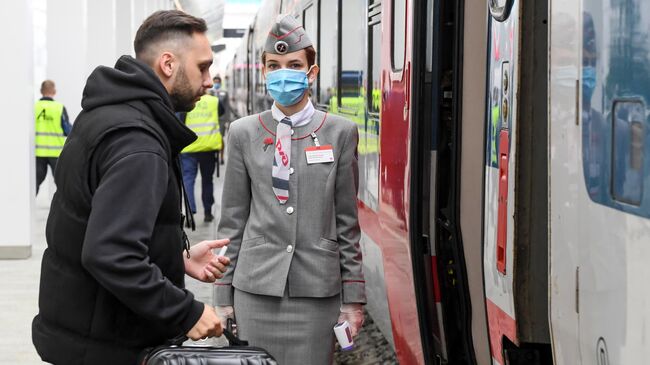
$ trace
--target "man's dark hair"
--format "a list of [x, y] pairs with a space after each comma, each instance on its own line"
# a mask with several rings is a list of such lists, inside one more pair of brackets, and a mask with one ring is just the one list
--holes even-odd
[[216, 76], [213, 78], [213, 82], [216, 82], [218, 80], [220, 83], [222, 80], [220, 76]]
[[178, 10], [167, 10], [165, 11], [158, 11], [150, 15], [142, 24], [137, 31], [134, 42], [134, 49], [137, 58], [149, 63], [153, 61], [150, 54], [154, 46], [162, 42], [190, 37], [195, 33], [205, 33], [207, 30], [207, 26], [204, 20], [193, 16]]

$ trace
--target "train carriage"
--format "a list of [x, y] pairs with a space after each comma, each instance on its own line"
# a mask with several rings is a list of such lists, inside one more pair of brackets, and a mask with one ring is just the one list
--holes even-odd
[[368, 295], [368, 311], [402, 364], [642, 364], [649, 355], [647, 325], [650, 291], [643, 286], [650, 252], [643, 243], [650, 229], [649, 160], [644, 157], [648, 148], [650, 77], [650, 5], [641, 0], [524, 1], [520, 0], [265, 0], [228, 69], [231, 103], [240, 117], [270, 108], [261, 71], [261, 48], [271, 23], [279, 13], [291, 13], [299, 19], [316, 46], [321, 73], [311, 92], [316, 108], [354, 120], [359, 130], [359, 211]]
[[575, 5], [553, 1], [552, 15], [550, 66], [549, 120], [550, 178], [550, 320], [557, 363], [610, 364], [645, 364], [650, 356], [648, 329], [644, 324], [650, 313], [650, 292], [645, 282], [649, 268], [647, 264], [650, 253], [647, 244], [650, 231], [648, 186], [650, 146], [648, 142], [650, 87], [650, 3], [638, 0], [613, 1], [585, 0]]

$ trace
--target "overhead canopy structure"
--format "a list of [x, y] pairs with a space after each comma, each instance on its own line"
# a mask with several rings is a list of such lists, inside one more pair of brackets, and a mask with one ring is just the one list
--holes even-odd
[[207, 36], [212, 44], [223, 37], [223, 21], [225, 10], [225, 6], [226, 0], [175, 0], [176, 7], [192, 15], [203, 18], [206, 22], [208, 26]]

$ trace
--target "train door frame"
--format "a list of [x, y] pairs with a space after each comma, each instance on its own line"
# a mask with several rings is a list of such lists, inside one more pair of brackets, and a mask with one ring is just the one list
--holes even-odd
[[[413, 83], [412, 92], [411, 196], [410, 237], [423, 345], [426, 363], [476, 364], [471, 331], [470, 305], [460, 225], [459, 197], [460, 171], [463, 50], [464, 1], [429, 0], [428, 2], [415, 2], [413, 14], [414, 34], [420, 34], [414, 39], [413, 54], [413, 78], [424, 82]], [[435, 303], [439, 301], [441, 305], [442, 328], [440, 342], [436, 344], [433, 334], [437, 325], [435, 318], [439, 315]], [[425, 69], [427, 51], [432, 53], [432, 66], [430, 74]], [[435, 26], [429, 39], [423, 25], [432, 20]], [[434, 19], [427, 18], [429, 2], [433, 5]], [[426, 196], [426, 192], [432, 185], [435, 190], [430, 196]]]
[[547, 300], [548, 293], [548, 161], [546, 140], [548, 135], [547, 80], [547, 64], [548, 36], [547, 17], [548, 1], [538, 0], [533, 2], [522, 1], [521, 12], [521, 36], [519, 90], [519, 106], [516, 117], [518, 119], [516, 169], [515, 209], [518, 213], [515, 218], [514, 237], [516, 243], [514, 267], [515, 274], [519, 276], [514, 283], [515, 308], [518, 324], [517, 328], [520, 341], [526, 343], [550, 343]]

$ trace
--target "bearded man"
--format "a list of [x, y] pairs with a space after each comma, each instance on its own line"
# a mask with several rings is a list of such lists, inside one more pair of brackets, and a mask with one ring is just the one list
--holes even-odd
[[212, 282], [221, 277], [229, 262], [227, 258], [213, 255], [212, 249], [226, 245], [228, 240], [204, 241], [190, 248], [183, 226], [184, 217], [193, 226], [192, 212], [181, 213], [183, 186], [178, 156], [182, 149], [196, 139], [196, 135], [176, 118], [174, 112], [189, 111], [212, 84], [208, 70], [213, 58], [203, 20], [178, 11], [160, 11], [147, 18], [137, 32], [134, 44], [136, 58], [121, 56], [114, 68], [99, 67], [91, 74], [84, 89], [81, 112], [60, 156], [55, 175], [58, 190], [53, 199], [46, 230], [48, 247], [43, 255], [39, 299], [39, 313], [33, 321], [33, 341], [42, 360], [56, 364], [135, 364], [143, 348], [160, 344], [182, 334], [194, 339], [222, 335], [221, 321], [212, 307], [197, 301], [184, 287], [185, 273], [201, 281]]

